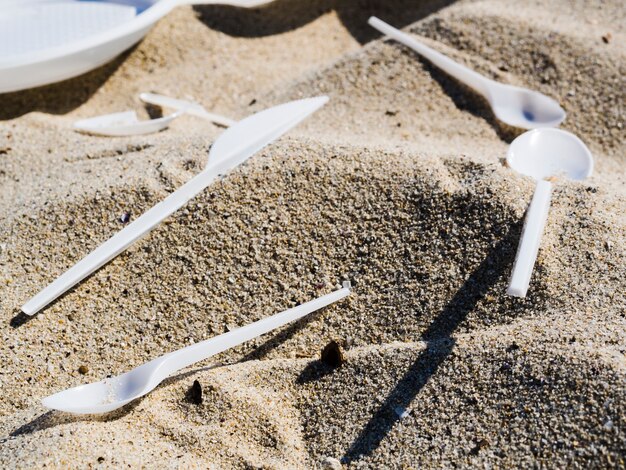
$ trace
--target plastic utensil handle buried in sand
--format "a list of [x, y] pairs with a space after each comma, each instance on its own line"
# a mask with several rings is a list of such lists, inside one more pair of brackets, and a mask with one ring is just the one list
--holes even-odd
[[223, 175], [242, 163], [259, 150], [289, 130], [329, 101], [327, 97], [318, 97], [294, 101], [270, 108], [255, 114], [239, 122], [222, 133], [210, 149], [207, 167], [189, 182], [140, 217], [84, 258], [21, 307], [26, 315], [34, 315], [42, 308], [116, 256], [134, 242], [146, 234], [162, 221], [207, 187], [216, 177]]
[[552, 185], [549, 181], [542, 180], [537, 182], [535, 191], [527, 212], [517, 253], [508, 289], [507, 294], [519, 297], [525, 297], [529, 286], [531, 276], [537, 257], [539, 247], [549, 211], [551, 199]]
[[351, 291], [350, 285], [347, 281], [341, 289], [280, 313], [218, 336], [164, 355], [123, 374], [94, 383], [82, 385], [59, 392], [43, 399], [42, 404], [49, 408], [76, 414], [106, 413], [119, 408], [151, 391], [170, 375], [193, 364], [285, 325], [342, 299], [349, 295]]

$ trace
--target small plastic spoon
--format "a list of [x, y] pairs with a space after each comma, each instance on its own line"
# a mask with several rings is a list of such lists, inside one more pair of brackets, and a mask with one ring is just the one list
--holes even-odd
[[50, 396], [42, 400], [43, 405], [49, 408], [76, 414], [89, 414], [106, 413], [117, 409], [150, 392], [171, 374], [210, 357], [303, 317], [310, 313], [333, 303], [349, 295], [351, 291], [349, 283], [344, 283], [344, 288], [280, 313], [210, 339], [164, 355], [121, 375], [101, 381], [68, 389]]
[[270, 108], [250, 116], [223, 132], [211, 147], [206, 168], [192, 179], [97, 248], [24, 304], [21, 309], [26, 315], [32, 315], [122, 252], [133, 243], [151, 231], [163, 220], [176, 211], [201, 192], [221, 175], [225, 174], [244, 162], [255, 153], [285, 133], [320, 108], [329, 100], [326, 96], [294, 101]]
[[141, 93], [139, 98], [143, 101], [150, 104], [162, 107], [168, 107], [176, 110], [183, 111], [188, 114], [205, 119], [217, 124], [227, 127], [234, 125], [236, 121], [223, 116], [207, 112], [205, 108], [198, 103], [171, 98], [166, 96], [152, 93]]
[[444, 55], [419, 42], [410, 36], [375, 17], [369, 18], [369, 24], [382, 33], [407, 46], [426, 58], [436, 66], [485, 97], [491, 106], [495, 116], [500, 120], [509, 125], [526, 129], [545, 127], [556, 127], [566, 118], [566, 113], [556, 101], [540, 93], [523, 88], [499, 83], [483, 76], [472, 70], [450, 59]]
[[98, 135], [111, 136], [126, 136], [146, 134], [158, 132], [167, 128], [173, 120], [185, 114], [197, 116], [228, 128], [237, 122], [225, 117], [207, 112], [202, 106], [197, 103], [170, 98], [165, 96], [148, 93], [142, 93], [139, 98], [147, 103], [174, 108], [178, 111], [169, 115], [159, 118], [140, 121], [134, 111], [128, 111], [98, 116], [74, 122], [74, 129], [80, 132]]
[[78, 121], [74, 123], [74, 130], [81, 132], [91, 134], [109, 136], [128, 136], [155, 133], [167, 128], [173, 120], [185, 113], [183, 109], [172, 114], [155, 119], [151, 119], [140, 121], [134, 111], [128, 111], [103, 115]]
[[566, 177], [573, 180], [582, 180], [590, 176], [593, 170], [593, 158], [590, 151], [580, 139], [571, 133], [557, 129], [535, 129], [519, 136], [510, 145], [507, 155], [507, 162], [509, 166], [520, 173], [537, 180], [537, 185], [531, 202], [528, 208], [507, 294], [519, 297], [525, 297], [527, 292], [532, 271], [535, 263], [542, 234], [548, 215], [550, 204], [552, 185], [546, 178]]

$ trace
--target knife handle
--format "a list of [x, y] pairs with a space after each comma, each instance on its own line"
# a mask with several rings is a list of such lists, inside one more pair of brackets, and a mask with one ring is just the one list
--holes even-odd
[[185, 204], [209, 185], [213, 179], [212, 172], [203, 171], [165, 199], [153, 207], [90, 253], [24, 304], [21, 309], [26, 315], [33, 315], [75, 285], [84, 279], [123, 251], [129, 246], [147, 234], [163, 220]]

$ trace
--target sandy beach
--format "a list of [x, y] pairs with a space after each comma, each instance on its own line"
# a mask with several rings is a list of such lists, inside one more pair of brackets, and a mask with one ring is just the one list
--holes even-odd
[[[461, 1], [280, 0], [252, 12], [220, 6], [180, 7], [159, 22], [141, 43], [109, 64], [78, 78], [32, 90], [0, 95], [0, 468], [530, 468], [626, 468], [626, 139], [626, 7], [622, 0]], [[133, 108], [143, 119], [160, 110], [145, 108], [137, 94], [148, 91], [201, 102], [208, 110], [236, 119], [290, 100], [327, 94], [329, 104], [172, 215], [157, 229], [31, 319], [18, 312], [23, 303], [121, 228], [201, 171], [211, 145], [224, 128], [184, 115], [163, 133], [107, 139], [73, 132], [75, 120]], [[366, 24], [370, 15], [378, 16], [448, 56], [496, 80], [537, 90], [557, 100], [569, 114], [561, 127], [579, 136], [594, 153], [594, 174], [583, 182], [556, 180], [550, 212], [527, 298], [513, 298], [505, 293], [534, 181], [505, 166], [507, 145], [524, 131], [497, 122], [484, 99]], [[351, 297], [282, 329], [228, 351], [173, 376], [147, 396], [107, 416], [77, 416], [45, 409], [40, 399], [64, 389], [125, 372], [157, 356], [234, 329], [335, 290], [345, 280], [355, 287]], [[320, 361], [321, 350], [335, 339], [346, 357], [339, 367]], [[194, 380], [201, 384], [202, 403], [189, 399]]]

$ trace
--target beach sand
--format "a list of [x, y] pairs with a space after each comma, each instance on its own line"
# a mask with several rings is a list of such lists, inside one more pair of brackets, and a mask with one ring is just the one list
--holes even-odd
[[[0, 462], [2, 468], [78, 467], [125, 468], [334, 468], [507, 467], [626, 467], [626, 328], [625, 199], [626, 8], [621, 0], [565, 1], [281, 1], [251, 12], [225, 7], [180, 7], [160, 22], [141, 44], [111, 63], [85, 76], [39, 89], [3, 95], [0, 116]], [[193, 117], [183, 117], [162, 133], [123, 139], [76, 134], [70, 127], [76, 119], [133, 108], [148, 116], [137, 96], [143, 90], [198, 100], [209, 110], [237, 119], [291, 99], [328, 94], [330, 102], [306, 121], [208, 189], [146, 237], [27, 322], [18, 308], [40, 289], [119, 229], [124, 213], [133, 219], [202, 170], [211, 144], [223, 129]], [[397, 43], [383, 39], [365, 23], [371, 13], [417, 36], [433, 47], [499, 81], [533, 88], [557, 99], [569, 114], [563, 126], [586, 142], [595, 156], [594, 176], [583, 182], [558, 181], [528, 296], [521, 300], [504, 294], [534, 183], [503, 164], [508, 143], [523, 131], [498, 124], [482, 99]], [[145, 397], [110, 415], [80, 417], [46, 410], [39, 400], [60, 390], [121, 373], [159, 355], [230, 330], [332, 291], [346, 279], [354, 284], [351, 297], [291, 325], [187, 369]], [[343, 346], [346, 361], [336, 368], [319, 361], [321, 350], [333, 339]], [[204, 391], [202, 404], [191, 403], [186, 394], [196, 379]]]

